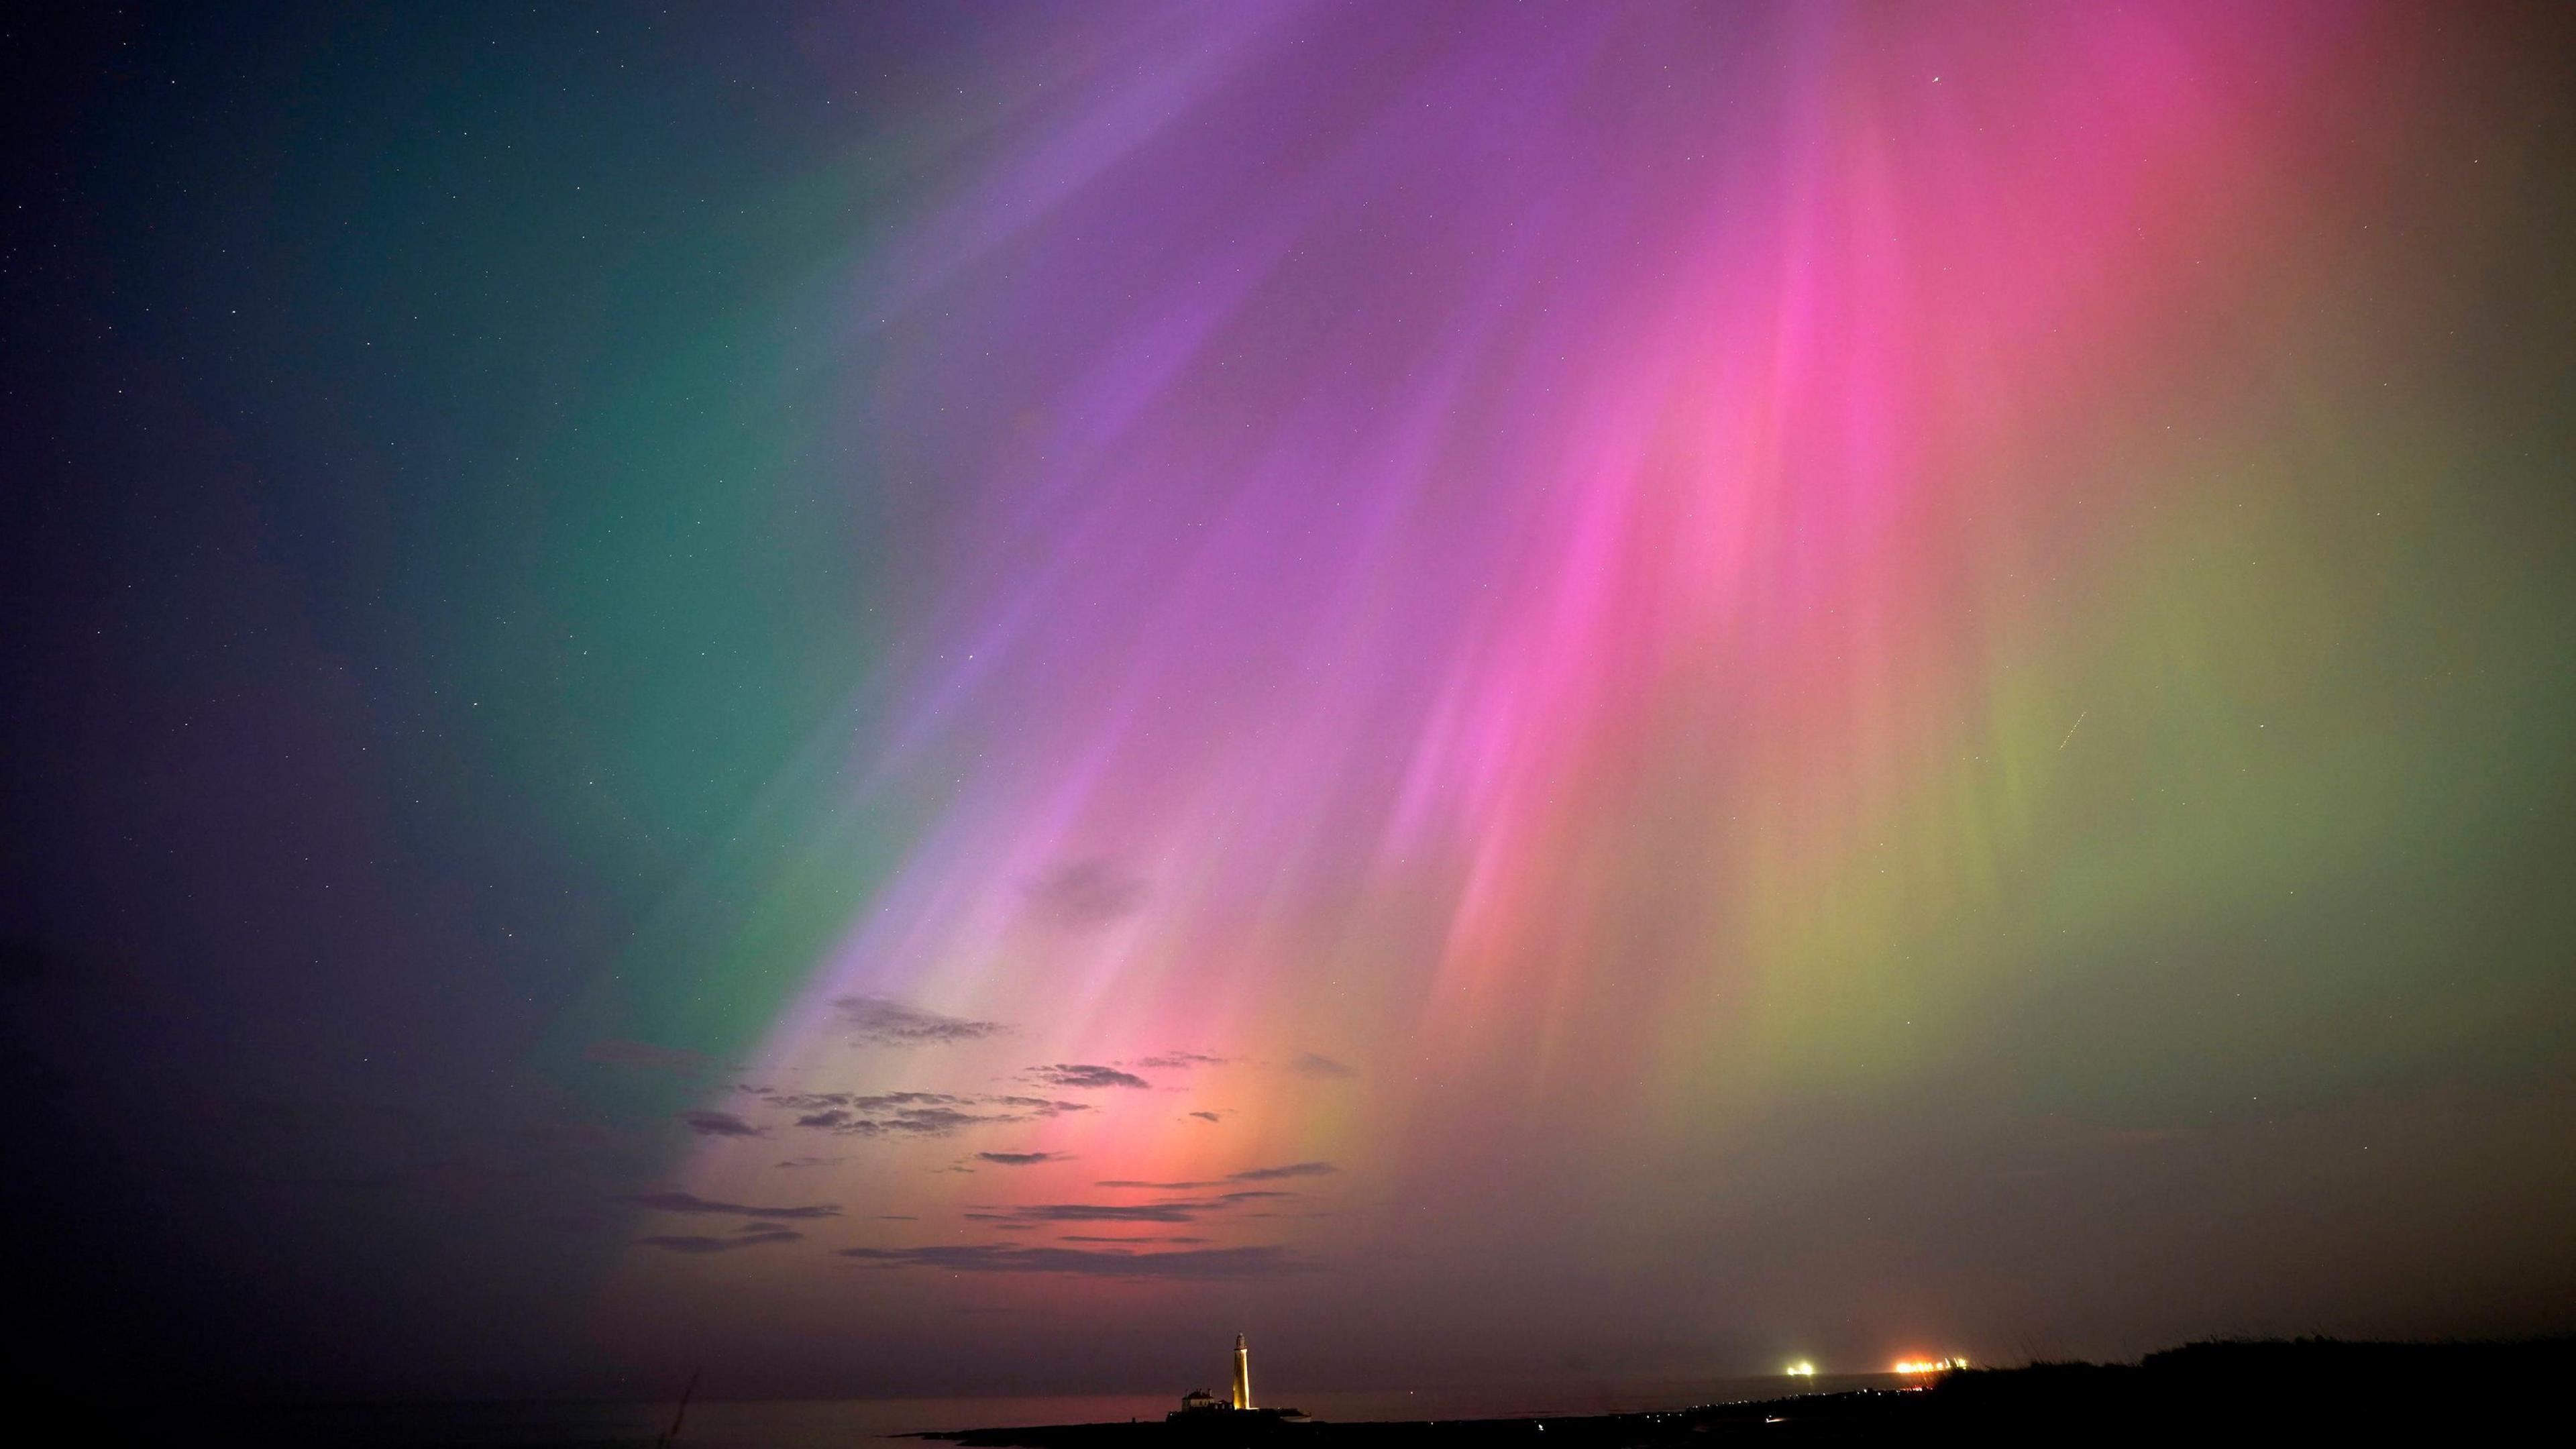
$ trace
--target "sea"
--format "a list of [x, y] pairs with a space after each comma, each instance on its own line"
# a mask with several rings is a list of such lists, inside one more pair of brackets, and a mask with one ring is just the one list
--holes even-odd
[[[200, 1425], [218, 1442], [274, 1449], [359, 1445], [404, 1449], [517, 1446], [523, 1449], [646, 1449], [679, 1423], [678, 1449], [858, 1449], [924, 1442], [909, 1436], [935, 1430], [1159, 1420], [1177, 1405], [1177, 1395], [1140, 1393], [1107, 1395], [784, 1401], [699, 1399], [681, 1412], [677, 1402], [563, 1400], [410, 1404], [381, 1403], [272, 1406], [216, 1412]], [[1348, 1422], [1540, 1417], [1656, 1411], [1902, 1384], [1893, 1374], [1654, 1381], [1473, 1391], [1389, 1390], [1303, 1393], [1285, 1390], [1278, 1399], [1322, 1420]]]

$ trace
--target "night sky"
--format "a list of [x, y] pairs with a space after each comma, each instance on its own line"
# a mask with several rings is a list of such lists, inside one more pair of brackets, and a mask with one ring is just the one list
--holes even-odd
[[856, 1395], [1190, 1387], [1246, 1331], [1279, 1390], [1873, 1369], [1900, 1357], [2124, 1356], [2209, 1334], [2498, 1335], [2576, 1328], [2576, 23], [2561, 5], [1246, 3], [76, 6], [0, 22], [8, 158], [0, 200], [0, 1190], [12, 1372], [166, 1395], [669, 1393]]

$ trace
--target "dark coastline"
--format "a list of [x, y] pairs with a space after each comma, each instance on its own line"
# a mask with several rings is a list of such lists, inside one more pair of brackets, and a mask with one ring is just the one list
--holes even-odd
[[2576, 1383], [2576, 1338], [2497, 1343], [2375, 1343], [2326, 1340], [2201, 1342], [2150, 1355], [2137, 1364], [2056, 1363], [1947, 1373], [1920, 1389], [1815, 1394], [1653, 1413], [1423, 1422], [1337, 1423], [1222, 1413], [1169, 1421], [931, 1432], [916, 1437], [995, 1449], [1097, 1449], [1142, 1445], [1197, 1449], [1273, 1446], [1360, 1449], [1397, 1445], [1472, 1446], [1503, 1443], [1614, 1449], [1734, 1440], [1859, 1443], [1974, 1436], [2018, 1442], [2052, 1438], [2099, 1442], [2239, 1440], [2258, 1435], [2313, 1443], [2321, 1435], [2376, 1443], [2395, 1436], [2454, 1442], [2527, 1424], [2535, 1413], [2563, 1409], [2567, 1384]]

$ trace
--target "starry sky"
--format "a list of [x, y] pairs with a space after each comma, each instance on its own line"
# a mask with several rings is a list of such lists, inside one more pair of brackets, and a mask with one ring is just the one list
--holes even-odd
[[698, 1366], [721, 1393], [834, 1395], [1187, 1388], [1241, 1330], [1282, 1389], [1704, 1377], [1937, 1356], [2127, 1355], [2213, 1333], [2485, 1335], [2576, 1327], [2576, 164], [2576, 30], [2560, 7], [2488, 4], [836, 3], [137, 6], [6, 21], [7, 223], [0, 227], [0, 1004], [11, 1363], [63, 1381], [191, 1393], [663, 1393]]

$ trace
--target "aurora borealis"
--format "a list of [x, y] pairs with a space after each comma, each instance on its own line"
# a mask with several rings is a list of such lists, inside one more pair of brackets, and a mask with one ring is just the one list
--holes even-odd
[[1186, 1387], [1227, 1334], [1250, 1332], [1283, 1390], [1711, 1377], [1922, 1358], [2126, 1354], [2213, 1332], [2489, 1335], [2567, 1328], [2576, 1293], [2576, 750], [2576, 280], [2568, 21], [2536, 6], [1310, 3], [289, 8], [257, 20], [147, 7], [14, 42], [40, 71], [12, 188], [32, 209], [6, 257], [14, 356], [49, 360], [9, 389], [8, 1068], [19, 1080], [9, 1219], [76, 1323], [16, 1313], [23, 1358], [98, 1375], [113, 1333], [209, 1378], [288, 1391], [661, 1393], [696, 1369], [744, 1396]]

